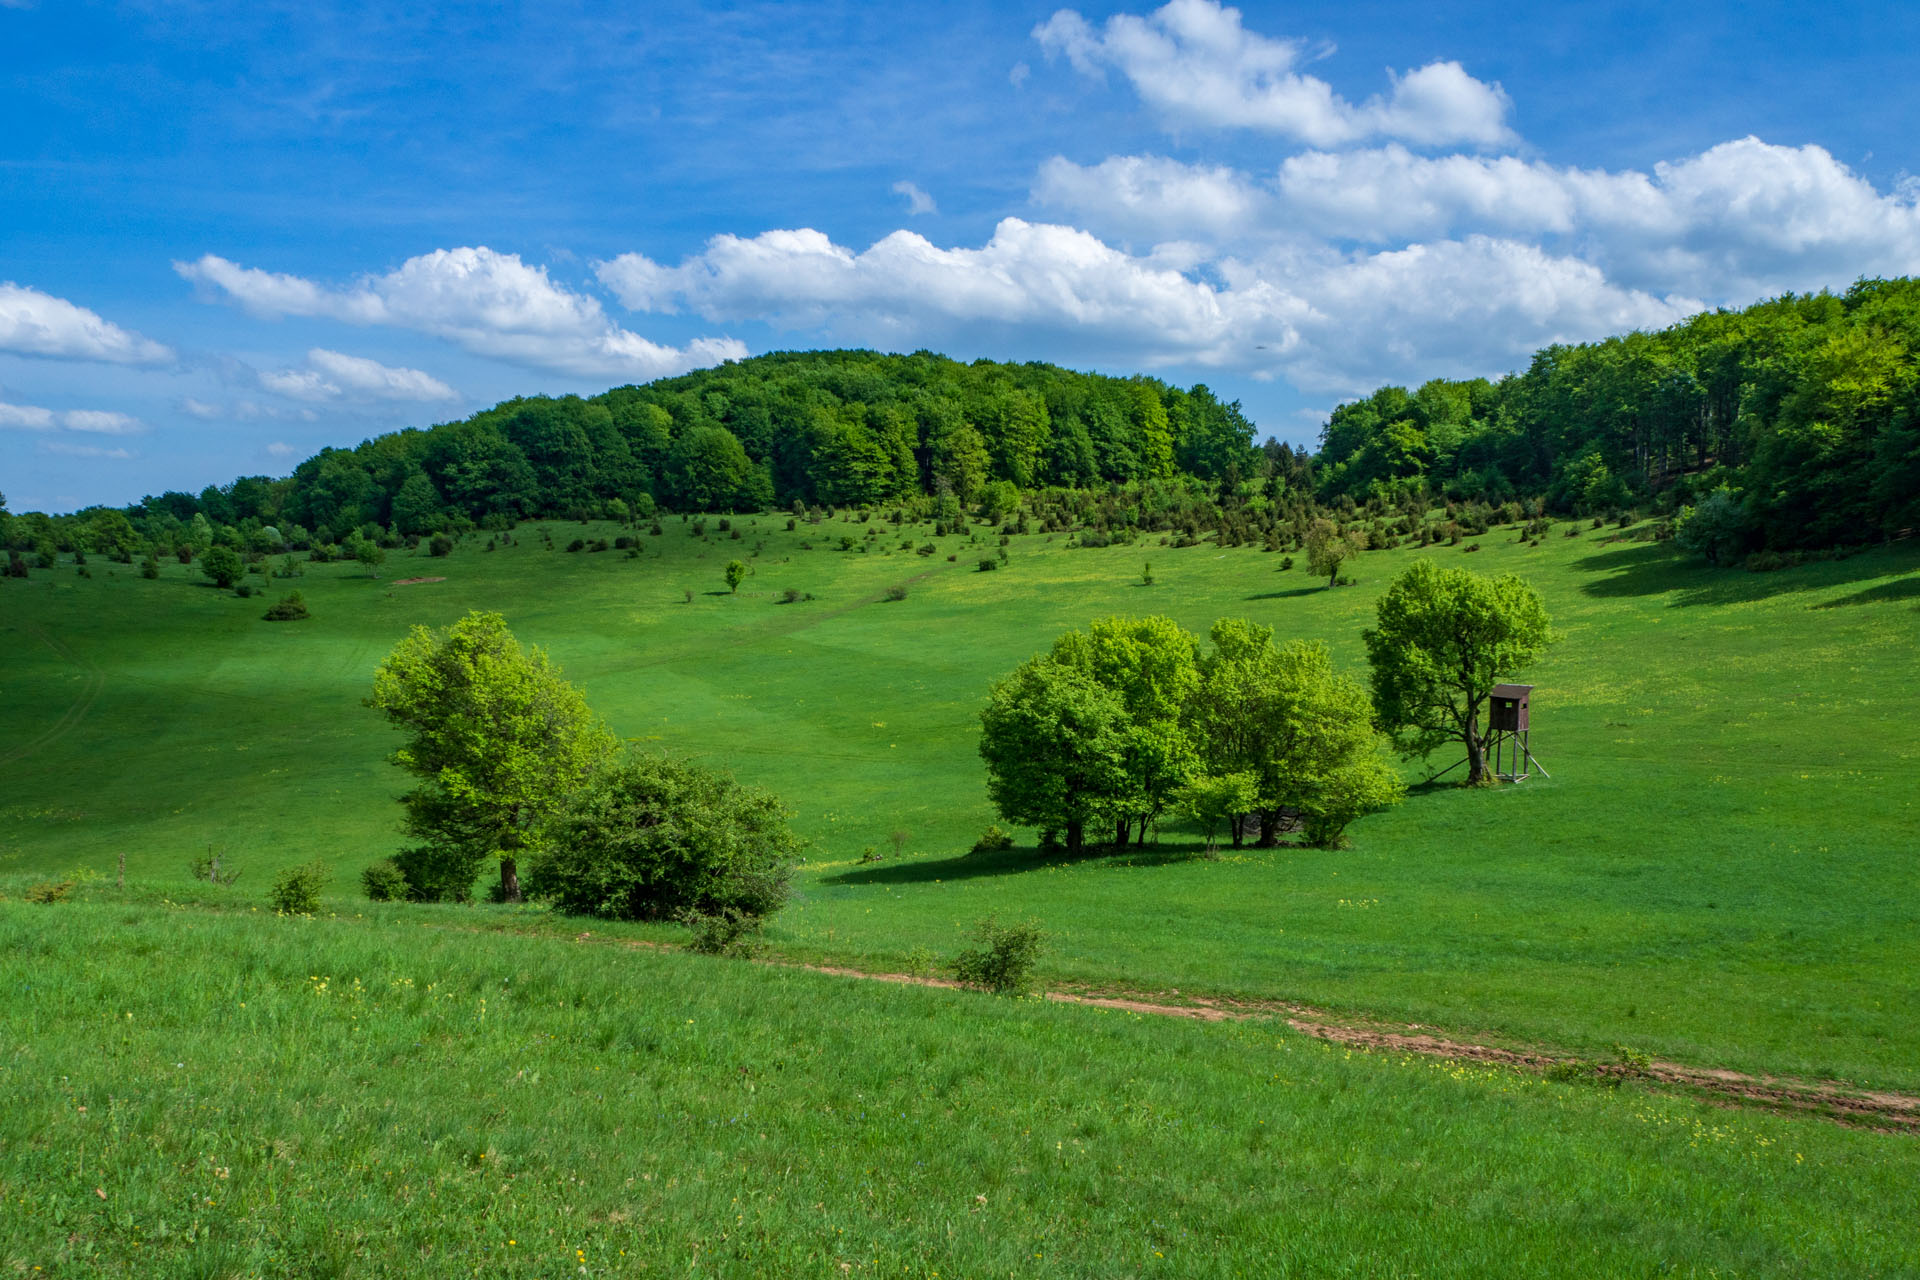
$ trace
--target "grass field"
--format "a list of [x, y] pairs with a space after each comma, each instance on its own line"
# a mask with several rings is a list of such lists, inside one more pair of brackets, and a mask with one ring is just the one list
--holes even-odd
[[402, 906], [319, 920], [173, 906], [129, 890], [130, 901], [0, 906], [0, 1268], [48, 1277], [739, 1275], [743, 1276], [1888, 1276], [1920, 1274], [1911, 1214], [1920, 1143], [1833, 1125], [1469, 1065], [1336, 1049], [1267, 1022], [1215, 1025], [844, 979], [681, 954], [462, 930], [458, 913]]
[[[1069, 627], [1106, 612], [1167, 613], [1197, 632], [1230, 613], [1326, 642], [1354, 670], [1375, 597], [1413, 551], [1368, 553], [1356, 587], [1328, 592], [1255, 549], [1069, 548], [1067, 538], [1016, 537], [1005, 569], [974, 572], [986, 548], [948, 537], [933, 558], [908, 553], [890, 525], [869, 553], [829, 551], [858, 524], [784, 527], [785, 517], [759, 517], [735, 542], [672, 520], [639, 558], [545, 550], [529, 525], [516, 546], [488, 553], [471, 540], [446, 559], [395, 556], [374, 581], [356, 566], [311, 566], [298, 583], [315, 612], [304, 624], [262, 623], [264, 604], [203, 588], [174, 564], [155, 582], [98, 561], [0, 584], [1, 874], [111, 873], [121, 853], [136, 883], [185, 886], [187, 857], [217, 843], [246, 874], [232, 896], [259, 902], [274, 867], [320, 854], [333, 863], [338, 906], [350, 910], [358, 868], [397, 846], [390, 732], [360, 703], [375, 663], [412, 622], [445, 623], [469, 608], [501, 609], [521, 639], [546, 646], [623, 736], [702, 756], [785, 795], [813, 844], [795, 901], [769, 931], [784, 954], [886, 967], [920, 946], [950, 954], [973, 919], [990, 912], [1038, 919], [1049, 932], [1048, 980], [1287, 999], [1596, 1055], [1621, 1042], [1683, 1062], [1920, 1088], [1920, 879], [1916, 879], [1920, 551], [1909, 546], [1763, 575], [1681, 564], [1667, 547], [1592, 530], [1528, 548], [1505, 529], [1434, 556], [1485, 571], [1516, 569], [1540, 588], [1566, 639], [1534, 672], [1535, 748], [1554, 777], [1486, 793], [1434, 788], [1354, 827], [1351, 851], [1249, 850], [1209, 863], [1174, 829], [1159, 846], [1069, 863], [1024, 848], [986, 860], [961, 856], [988, 820], [974, 721], [987, 684]], [[720, 581], [725, 560], [761, 548], [736, 597]], [[865, 846], [889, 853], [894, 831], [905, 831], [906, 857], [856, 867]], [[553, 523], [556, 541], [614, 532]], [[398, 587], [386, 579], [417, 575], [446, 580]], [[778, 604], [787, 587], [818, 598]]]

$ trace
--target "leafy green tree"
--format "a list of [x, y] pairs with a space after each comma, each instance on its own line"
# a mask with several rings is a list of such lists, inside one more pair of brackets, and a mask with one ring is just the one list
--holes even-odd
[[1329, 589], [1336, 585], [1341, 567], [1364, 547], [1364, 534], [1357, 531], [1342, 533], [1333, 521], [1322, 518], [1314, 520], [1306, 534], [1305, 545], [1310, 573], [1327, 576]]
[[1674, 541], [1681, 549], [1703, 556], [1709, 564], [1717, 567], [1737, 557], [1748, 540], [1750, 524], [1739, 498], [1725, 485], [1717, 488], [1697, 505], [1683, 507], [1675, 519]]
[[1148, 826], [1167, 806], [1195, 768], [1198, 761], [1183, 719], [1187, 702], [1199, 681], [1195, 638], [1170, 619], [1158, 616], [1141, 618], [1112, 617], [1093, 621], [1086, 632], [1069, 631], [1057, 639], [1050, 654], [1056, 663], [1077, 667], [1116, 695], [1125, 713], [1125, 757], [1128, 783], [1124, 796], [1116, 797], [1111, 815], [1118, 845], [1125, 846], [1136, 822], [1143, 840]]
[[374, 577], [374, 570], [385, 560], [386, 552], [376, 541], [366, 538], [355, 538], [351, 548], [354, 559], [368, 570], [369, 577]]
[[397, 858], [417, 898], [468, 898], [476, 875], [489, 858], [499, 859], [502, 895], [510, 902], [519, 898], [517, 859], [540, 850], [543, 824], [587, 776], [614, 752], [616, 740], [540, 649], [522, 649], [498, 613], [471, 612], [443, 632], [415, 626], [379, 666], [368, 703], [410, 736], [390, 759], [421, 780], [403, 799], [405, 832], [425, 842]]
[[240, 554], [229, 547], [213, 546], [200, 555], [201, 571], [220, 589], [231, 589], [245, 575], [246, 567]]
[[724, 570], [725, 580], [731, 593], [736, 593], [740, 584], [745, 580], [749, 573], [749, 567], [742, 561], [736, 559], [729, 561]]
[[777, 797], [721, 774], [663, 756], [632, 751], [596, 771], [567, 801], [547, 825], [538, 855], [529, 862], [528, 892], [569, 912], [632, 920], [673, 918], [685, 912], [761, 919], [779, 909], [786, 899], [791, 867], [801, 846], [788, 824], [791, 815]]
[[1254, 807], [1258, 800], [1258, 781], [1249, 772], [1223, 775], [1202, 774], [1191, 778], [1175, 798], [1178, 811], [1201, 826], [1209, 856], [1217, 850], [1217, 835], [1223, 825], [1231, 825]]
[[1241, 814], [1259, 812], [1262, 844], [1271, 845], [1284, 815], [1299, 816], [1310, 843], [1335, 843], [1354, 818], [1397, 802], [1403, 784], [1381, 755], [1372, 702], [1361, 682], [1335, 672], [1324, 645], [1297, 641], [1275, 647], [1271, 629], [1243, 619], [1220, 619], [1212, 629], [1213, 652], [1200, 661], [1201, 680], [1188, 709], [1205, 768], [1214, 777], [1244, 776], [1253, 780], [1252, 802], [1229, 816], [1235, 845], [1241, 839]]
[[1087, 824], [1108, 815], [1128, 791], [1128, 716], [1120, 698], [1082, 669], [1037, 656], [994, 685], [981, 715], [982, 729], [979, 751], [987, 767], [989, 795], [1001, 817], [1063, 836], [1070, 853], [1082, 850]]
[[1494, 684], [1514, 678], [1556, 639], [1540, 596], [1524, 581], [1511, 573], [1494, 578], [1461, 569], [1444, 569], [1428, 559], [1419, 559], [1394, 580], [1377, 605], [1378, 626], [1364, 633], [1378, 715], [1405, 756], [1424, 756], [1448, 742], [1460, 742], [1466, 749], [1470, 786], [1488, 781], [1480, 714]]

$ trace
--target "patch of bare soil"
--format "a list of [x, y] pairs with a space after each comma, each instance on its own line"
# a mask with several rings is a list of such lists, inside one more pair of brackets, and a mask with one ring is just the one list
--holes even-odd
[[444, 576], [425, 576], [393, 580], [389, 585], [394, 586], [406, 586], [430, 583], [442, 582], [446, 580]]

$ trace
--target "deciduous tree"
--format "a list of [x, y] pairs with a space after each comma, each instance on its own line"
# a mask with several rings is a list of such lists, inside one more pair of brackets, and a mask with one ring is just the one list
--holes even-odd
[[1518, 576], [1487, 577], [1464, 569], [1443, 569], [1429, 559], [1417, 560], [1392, 583], [1377, 605], [1378, 627], [1364, 632], [1378, 714], [1405, 756], [1424, 756], [1445, 743], [1457, 741], [1466, 748], [1470, 785], [1488, 780], [1479, 714], [1495, 683], [1514, 678], [1556, 638], [1540, 596]]
[[443, 632], [416, 626], [380, 664], [368, 702], [410, 735], [390, 759], [421, 780], [403, 799], [405, 831], [425, 843], [398, 858], [416, 897], [465, 899], [486, 859], [499, 858], [503, 897], [518, 900], [517, 859], [539, 849], [542, 824], [615, 748], [615, 739], [540, 649], [523, 649], [498, 613], [471, 612]]

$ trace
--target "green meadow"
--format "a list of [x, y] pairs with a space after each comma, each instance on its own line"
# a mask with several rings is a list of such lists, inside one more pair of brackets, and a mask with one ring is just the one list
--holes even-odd
[[[1907, 1209], [1920, 1167], [1913, 1138], [1713, 1105], [1631, 1081], [1613, 1090], [1509, 1069], [1330, 1047], [1271, 1019], [1209, 1024], [864, 981], [629, 946], [682, 940], [679, 928], [565, 920], [532, 906], [376, 906], [360, 898], [358, 870], [398, 846], [394, 736], [362, 702], [374, 666], [409, 626], [497, 608], [523, 640], [546, 647], [622, 736], [724, 766], [785, 796], [810, 847], [791, 904], [767, 929], [772, 957], [890, 971], [953, 955], [982, 915], [1040, 921], [1045, 985], [1156, 996], [1302, 1002], [1337, 1014], [1604, 1060], [1625, 1049], [1688, 1065], [1920, 1088], [1920, 889], [1914, 877], [1920, 552], [1909, 545], [1762, 575], [1692, 566], [1636, 529], [1587, 529], [1528, 547], [1509, 529], [1426, 555], [1532, 580], [1565, 638], [1533, 672], [1535, 749], [1552, 776], [1480, 792], [1417, 784], [1402, 807], [1356, 823], [1350, 850], [1226, 849], [1209, 861], [1194, 833], [1169, 824], [1156, 843], [1069, 860], [1032, 847], [968, 855], [991, 815], [973, 745], [986, 685], [1066, 629], [1108, 612], [1167, 613], [1197, 633], [1230, 614], [1324, 641], [1355, 671], [1374, 599], [1413, 551], [1363, 555], [1356, 585], [1331, 591], [1256, 549], [1072, 546], [1067, 535], [1014, 537], [1002, 569], [977, 570], [996, 546], [897, 528], [739, 517], [740, 540], [674, 520], [637, 555], [547, 550], [533, 523], [495, 552], [473, 537], [444, 559], [398, 553], [378, 571], [327, 563], [242, 600], [169, 563], [156, 581], [96, 559], [0, 585], [0, 984], [0, 1263], [21, 1274], [158, 1276], [503, 1274], [1320, 1275], [1920, 1275]], [[278, 919], [263, 908], [275, 869], [318, 856], [334, 868], [322, 918]], [[242, 877], [229, 889], [193, 881], [187, 860], [214, 848]], [[270, 625], [264, 606], [297, 586], [314, 617]], [[25, 903], [28, 885], [73, 878], [71, 902]], [[552, 522], [555, 544], [616, 531]], [[721, 580], [734, 555], [755, 570], [736, 595]]]
[[0, 1263], [12, 1274], [85, 1277], [730, 1275], [735, 1276], [1888, 1276], [1920, 1273], [1911, 1213], [1920, 1143], [1828, 1124], [1443, 1060], [1354, 1052], [1263, 1022], [1212, 1024], [839, 978], [700, 956], [462, 930], [444, 913], [389, 907], [314, 919], [171, 906], [153, 899], [0, 906], [0, 1201]]
[[[1916, 880], [1920, 552], [1909, 545], [1766, 574], [1708, 570], [1631, 531], [1564, 526], [1536, 547], [1509, 530], [1425, 553], [1484, 571], [1517, 570], [1541, 590], [1564, 638], [1533, 672], [1536, 753], [1552, 775], [1489, 791], [1417, 786], [1402, 807], [1356, 824], [1351, 850], [1243, 849], [1206, 861], [1194, 834], [1169, 826], [1156, 844], [1071, 861], [1022, 845], [1002, 855], [966, 856], [991, 814], [974, 745], [986, 685], [1064, 630], [1106, 613], [1166, 613], [1199, 634], [1218, 616], [1242, 615], [1331, 645], [1340, 663], [1364, 671], [1360, 637], [1377, 594], [1414, 551], [1368, 552], [1355, 585], [1330, 591], [1254, 548], [1074, 547], [1066, 535], [1015, 537], [1003, 569], [978, 571], [993, 542], [948, 536], [932, 557], [900, 549], [930, 541], [927, 531], [833, 521], [786, 531], [784, 516], [738, 517], [740, 539], [672, 519], [638, 556], [544, 549], [613, 528], [529, 524], [497, 552], [473, 537], [444, 559], [396, 552], [373, 578], [358, 565], [320, 564], [245, 601], [170, 563], [156, 582], [95, 558], [86, 579], [66, 564], [0, 591], [6, 653], [0, 731], [7, 787], [0, 815], [0, 875], [91, 874], [186, 890], [188, 858], [215, 846], [243, 876], [229, 896], [259, 902], [276, 867], [317, 856], [331, 863], [340, 908], [358, 899], [357, 871], [397, 846], [399, 772], [383, 761], [395, 738], [362, 699], [375, 664], [411, 624], [445, 624], [472, 608], [501, 610], [522, 640], [546, 647], [622, 736], [720, 764], [785, 796], [810, 847], [793, 903], [768, 929], [779, 954], [891, 969], [920, 949], [949, 955], [981, 915], [1038, 919], [1050, 937], [1042, 974], [1052, 984], [1293, 1001], [1595, 1056], [1622, 1044], [1686, 1063], [1920, 1088], [1920, 884]], [[265, 603], [296, 586], [314, 610], [306, 622], [264, 623]], [[736, 595], [726, 592], [721, 568], [737, 555], [755, 570]], [[435, 910], [476, 920], [517, 914], [483, 906]], [[872, 550], [835, 551], [844, 535]]]

